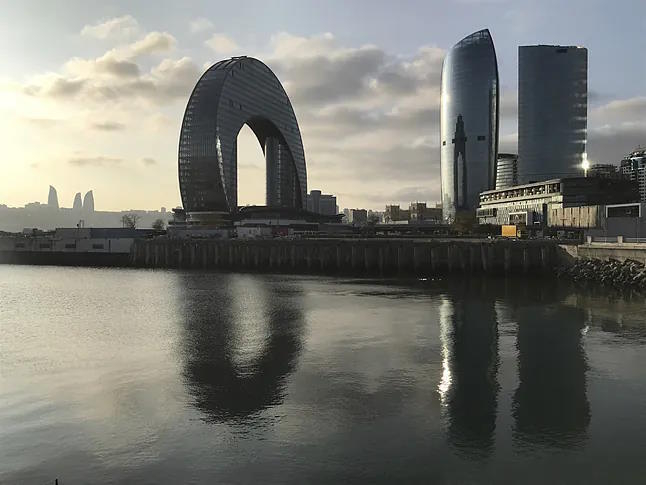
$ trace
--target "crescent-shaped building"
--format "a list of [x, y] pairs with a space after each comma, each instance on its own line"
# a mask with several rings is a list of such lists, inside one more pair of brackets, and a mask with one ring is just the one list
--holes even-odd
[[305, 157], [299, 127], [290, 101], [280, 81], [264, 63], [252, 57], [236, 57], [215, 63], [201, 77], [192, 92], [185, 111], [180, 134], [178, 163], [180, 191], [184, 209], [190, 213], [206, 212], [210, 213], [233, 214], [237, 211], [237, 135], [246, 123], [258, 138], [266, 159], [266, 202], [268, 207], [304, 208], [307, 189]]

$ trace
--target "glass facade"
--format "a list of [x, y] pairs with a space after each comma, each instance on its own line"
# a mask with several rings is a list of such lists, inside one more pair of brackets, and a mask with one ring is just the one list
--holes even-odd
[[582, 164], [585, 159], [587, 136], [587, 69], [588, 59], [587, 48], [568, 46], [535, 45], [537, 46], [520, 46], [518, 52], [519, 65], [518, 78], [518, 127], [519, 179], [520, 183], [527, 183], [565, 176], [579, 176], [583, 174]]
[[307, 191], [306, 165], [299, 127], [289, 99], [280, 82], [270, 69], [259, 60], [248, 57], [235, 57], [217, 63], [208, 69], [199, 80], [192, 93], [185, 111], [180, 135], [178, 165], [180, 190], [184, 209], [189, 212], [213, 212], [232, 213], [237, 211], [237, 135], [244, 124], [248, 125], [256, 135], [265, 154], [267, 165], [267, 205], [271, 207], [303, 208]]
[[442, 72], [441, 97], [441, 169], [443, 216], [449, 222], [454, 220], [457, 211], [464, 210], [474, 211], [477, 207], [479, 193], [495, 187], [497, 149], [498, 145], [499, 84], [496, 54], [490, 33], [485, 29], [467, 36], [451, 48], [444, 60]]
[[517, 166], [518, 158], [517, 154], [499, 153], [497, 157], [495, 188], [497, 190], [512, 187], [518, 185], [518, 170]]

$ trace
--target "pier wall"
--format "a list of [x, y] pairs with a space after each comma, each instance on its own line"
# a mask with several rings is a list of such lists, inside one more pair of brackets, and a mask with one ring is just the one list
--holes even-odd
[[131, 249], [130, 266], [153, 268], [190, 268], [258, 271], [294, 273], [408, 275], [428, 275], [452, 273], [528, 273], [549, 272], [560, 263], [558, 245], [547, 241], [377, 239], [229, 240], [184, 240], [158, 238], [136, 240]]

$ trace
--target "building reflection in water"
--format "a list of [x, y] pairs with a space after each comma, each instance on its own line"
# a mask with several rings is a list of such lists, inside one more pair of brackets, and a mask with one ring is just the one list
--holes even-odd
[[586, 391], [586, 376], [587, 364], [582, 339], [585, 327], [585, 314], [582, 309], [565, 306], [555, 290], [544, 286], [528, 293], [513, 291], [506, 300], [513, 306], [512, 313], [517, 324], [518, 386], [513, 396], [512, 411], [515, 423], [514, 438], [518, 444], [533, 446], [576, 447], [586, 440], [591, 413]]
[[472, 280], [459, 286], [452, 287], [443, 300], [440, 307], [440, 334], [442, 346], [443, 369], [438, 391], [448, 421], [447, 430], [449, 443], [459, 452], [473, 456], [487, 456], [493, 451], [499, 385], [497, 379], [499, 361], [498, 354], [498, 332], [494, 297], [489, 293], [485, 280]]
[[184, 376], [195, 406], [204, 413], [206, 420], [217, 422], [243, 420], [271, 406], [282, 403], [284, 397], [286, 377], [294, 370], [301, 348], [303, 324], [303, 314], [298, 302], [302, 297], [296, 281], [285, 283], [251, 275], [186, 273], [180, 276], [183, 284], [184, 330], [183, 348]]

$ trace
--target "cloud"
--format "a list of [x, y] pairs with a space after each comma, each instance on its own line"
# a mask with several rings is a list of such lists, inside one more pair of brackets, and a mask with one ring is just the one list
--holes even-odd
[[31, 83], [26, 85], [23, 89], [24, 94], [35, 95], [49, 96], [57, 98], [66, 98], [75, 96], [82, 90], [85, 84], [85, 79], [69, 79], [57, 74], [48, 74], [36, 77]]
[[189, 23], [189, 29], [191, 33], [198, 33], [206, 31], [211, 29], [215, 26], [213, 24], [209, 19], [201, 17], [202, 18], [197, 18], [193, 20]]
[[117, 131], [125, 129], [125, 125], [121, 123], [109, 121], [103, 122], [95, 122], [90, 125], [94, 129], [102, 131]]
[[102, 156], [97, 156], [93, 157], [78, 157], [68, 160], [68, 164], [79, 167], [96, 166], [105, 166], [119, 164], [123, 161], [122, 159]]
[[134, 56], [149, 55], [155, 53], [170, 51], [176, 46], [176, 38], [166, 32], [158, 32], [154, 31], [147, 34], [144, 38], [137, 41], [130, 45], [129, 48]]
[[155, 165], [157, 164], [157, 162], [154, 158], [148, 157], [146, 157], [142, 159], [142, 163], [143, 163], [148, 166]]
[[85, 25], [81, 31], [81, 35], [95, 38], [103, 40], [110, 39], [122, 40], [131, 38], [137, 35], [140, 29], [137, 20], [130, 15], [124, 15], [124, 16], [108, 19], [93, 25]]
[[238, 44], [234, 40], [227, 36], [223, 34], [214, 33], [206, 42], [205, 40], [205, 44], [209, 47], [215, 52], [219, 54], [229, 54], [239, 49]]
[[238, 163], [238, 168], [244, 170], [253, 170], [253, 171], [262, 169], [263, 168], [259, 166], [254, 164], [246, 163]]

